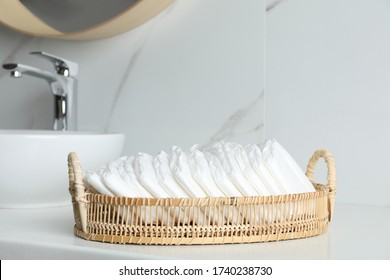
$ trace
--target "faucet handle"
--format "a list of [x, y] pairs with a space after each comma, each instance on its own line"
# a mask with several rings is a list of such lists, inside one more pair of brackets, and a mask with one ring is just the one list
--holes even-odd
[[40, 51], [36, 51], [34, 52], [30, 52], [30, 54], [36, 55], [44, 58], [47, 59], [52, 62], [57, 72], [57, 74], [65, 76], [76, 76], [78, 73], [78, 64], [76, 63], [62, 58], [45, 52]]

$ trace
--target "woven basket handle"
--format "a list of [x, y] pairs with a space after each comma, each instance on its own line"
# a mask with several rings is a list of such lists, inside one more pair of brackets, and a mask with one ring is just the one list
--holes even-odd
[[336, 192], [336, 170], [333, 155], [326, 150], [317, 150], [310, 159], [307, 168], [306, 175], [310, 181], [314, 184], [313, 176], [315, 168], [317, 163], [320, 158], [324, 158], [326, 164], [328, 169], [327, 178], [327, 184], [324, 188], [329, 190], [328, 197], [328, 218], [330, 222], [333, 216], [334, 208], [334, 204]]
[[83, 174], [80, 163], [79, 159], [76, 153], [73, 152], [68, 155], [68, 164], [69, 186], [69, 191], [71, 195], [73, 207], [74, 217], [77, 229], [84, 231], [82, 232], [87, 232], [87, 204], [86, 206], [87, 201], [85, 198], [85, 190], [83, 182]]

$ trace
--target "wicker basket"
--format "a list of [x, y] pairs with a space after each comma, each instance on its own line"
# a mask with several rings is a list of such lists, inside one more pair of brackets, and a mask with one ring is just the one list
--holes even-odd
[[[141, 198], [115, 197], [94, 193], [90, 187], [83, 182], [83, 174], [78, 157], [75, 153], [70, 153], [68, 159], [70, 191], [72, 198], [75, 221], [75, 235], [84, 239], [111, 243], [156, 244], [170, 245], [175, 244], [214, 244], [263, 242], [302, 238], [318, 235], [326, 232], [333, 213], [336, 189], [335, 184], [335, 167], [332, 155], [325, 150], [317, 150], [311, 158], [308, 165], [306, 175], [315, 187], [316, 192], [299, 194], [272, 196], [206, 198]], [[324, 185], [314, 183], [312, 177], [318, 158], [324, 158], [328, 168], [328, 184]]]

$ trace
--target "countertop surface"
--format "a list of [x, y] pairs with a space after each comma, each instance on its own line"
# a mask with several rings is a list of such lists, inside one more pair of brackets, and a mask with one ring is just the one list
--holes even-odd
[[326, 234], [304, 239], [264, 243], [216, 245], [165, 246], [147, 245], [123, 245], [103, 243], [83, 240], [73, 235], [73, 215], [71, 206], [52, 208], [30, 209], [0, 209], [0, 259], [390, 259], [390, 208], [386, 207], [343, 204], [336, 204], [334, 217]]

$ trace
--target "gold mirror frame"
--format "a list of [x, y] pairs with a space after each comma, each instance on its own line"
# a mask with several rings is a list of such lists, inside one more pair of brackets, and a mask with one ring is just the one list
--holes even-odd
[[140, 0], [136, 3], [116, 16], [92, 27], [75, 32], [65, 33], [59, 31], [51, 27], [41, 20], [23, 5], [20, 1], [14, 0], [0, 0], [0, 22], [12, 29], [33, 36], [73, 40], [91, 40], [104, 38], [116, 35], [127, 31], [145, 22], [159, 13], [167, 7], [174, 0]]

